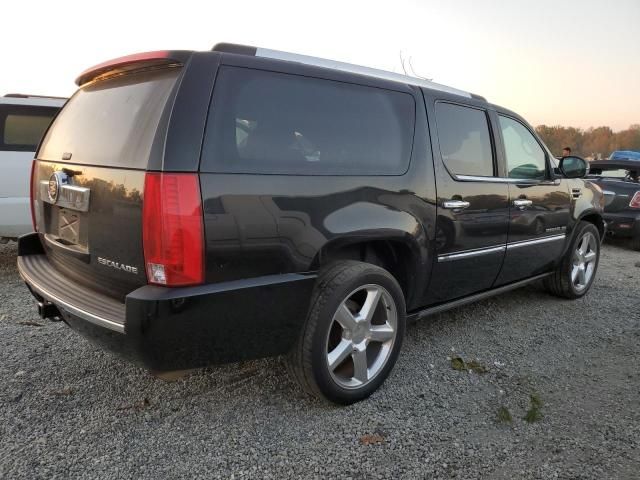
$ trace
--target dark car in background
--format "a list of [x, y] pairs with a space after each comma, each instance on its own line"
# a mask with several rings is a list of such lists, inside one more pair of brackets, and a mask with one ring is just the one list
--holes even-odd
[[608, 160], [631, 160], [640, 161], [640, 152], [636, 151], [628, 150], [619, 150], [611, 153]]
[[46, 134], [34, 162], [32, 200], [36, 233], [20, 238], [18, 269], [37, 300], [41, 317], [60, 319], [87, 336], [134, 359], [153, 371], [169, 371], [284, 354], [292, 375], [306, 391], [339, 403], [351, 403], [369, 396], [388, 376], [400, 351], [406, 322], [542, 280], [552, 294], [572, 299], [585, 295], [595, 279], [603, 230], [601, 191], [583, 180], [588, 164], [577, 156], [556, 161], [530, 125], [516, 113], [487, 102], [483, 97], [417, 78], [273, 50], [225, 44], [206, 52], [162, 51], [116, 59], [87, 70], [77, 80], [79, 87]]
[[632, 248], [640, 251], [640, 156], [637, 160], [629, 159], [591, 161], [590, 166], [590, 172], [588, 178], [602, 189], [605, 197], [604, 217], [607, 224], [607, 233], [612, 236], [630, 239]]

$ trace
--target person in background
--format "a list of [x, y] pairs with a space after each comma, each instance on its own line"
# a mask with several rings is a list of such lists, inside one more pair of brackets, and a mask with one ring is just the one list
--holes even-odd
[[572, 151], [570, 147], [564, 147], [562, 151], [562, 157], [570, 156]]

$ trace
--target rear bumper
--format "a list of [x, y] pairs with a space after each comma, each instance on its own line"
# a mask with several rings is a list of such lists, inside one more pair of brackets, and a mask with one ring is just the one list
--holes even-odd
[[307, 312], [309, 302], [316, 275], [286, 274], [184, 288], [166, 288], [154, 286], [144, 286], [130, 293], [123, 303], [64, 278], [49, 262], [41, 247], [37, 234], [29, 234], [19, 239], [18, 270], [37, 301], [53, 304], [62, 319], [73, 328], [92, 340], [150, 369], [161, 371], [185, 369], [276, 355], [289, 351], [297, 337]]
[[640, 236], [640, 213], [635, 215], [629, 212], [613, 213], [609, 213], [605, 212], [604, 219], [607, 225], [607, 234], [623, 237], [627, 237]]

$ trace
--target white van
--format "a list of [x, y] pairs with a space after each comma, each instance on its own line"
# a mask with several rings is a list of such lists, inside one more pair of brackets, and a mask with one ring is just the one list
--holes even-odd
[[0, 98], [0, 244], [33, 230], [30, 211], [29, 187], [31, 165], [35, 152], [44, 132], [66, 100], [65, 98], [47, 97], [17, 94], [9, 94]]

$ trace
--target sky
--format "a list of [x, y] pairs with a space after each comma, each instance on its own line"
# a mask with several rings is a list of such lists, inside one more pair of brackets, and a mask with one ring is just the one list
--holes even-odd
[[169, 49], [209, 50], [217, 42], [239, 43], [327, 58], [402, 73], [401, 56], [410, 61], [416, 75], [485, 96], [490, 101], [518, 112], [532, 124], [562, 125], [584, 128], [608, 125], [616, 131], [640, 123], [640, 0], [471, 0], [315, 1], [179, 1], [113, 0], [96, 4], [64, 0], [50, 1], [21, 0], [2, 3], [0, 95], [13, 92], [62, 96], [70, 96], [75, 89], [74, 78], [87, 67], [115, 57], [143, 51]]

